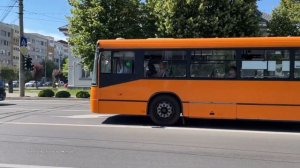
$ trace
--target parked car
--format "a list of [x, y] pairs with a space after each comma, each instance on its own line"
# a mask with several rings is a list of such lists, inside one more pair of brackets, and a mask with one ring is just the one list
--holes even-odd
[[48, 82], [50, 81], [46, 82], [41, 86], [52, 86], [52, 82]]
[[37, 81], [30, 81], [26, 83], [25, 82], [25, 87], [34, 87], [38, 86], [39, 87], [40, 86], [40, 82], [39, 81], [35, 82]]
[[4, 81], [0, 80], [0, 101], [1, 101], [5, 100], [6, 96], [5, 87]]

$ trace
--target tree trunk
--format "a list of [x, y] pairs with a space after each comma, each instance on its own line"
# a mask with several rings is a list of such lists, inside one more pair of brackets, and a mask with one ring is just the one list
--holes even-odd
[[37, 80], [35, 80], [36, 90], [38, 90], [38, 84]]

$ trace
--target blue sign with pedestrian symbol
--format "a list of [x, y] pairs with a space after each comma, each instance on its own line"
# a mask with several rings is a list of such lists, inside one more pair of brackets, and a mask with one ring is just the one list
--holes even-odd
[[25, 37], [21, 37], [20, 42], [20, 47], [27, 47], [27, 39]]

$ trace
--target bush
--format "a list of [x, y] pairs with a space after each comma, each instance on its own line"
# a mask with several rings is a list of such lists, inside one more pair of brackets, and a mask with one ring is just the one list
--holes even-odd
[[90, 96], [90, 94], [86, 91], [80, 91], [76, 93], [76, 98], [89, 98]]
[[58, 91], [55, 95], [56, 98], [68, 98], [72, 95], [67, 91]]
[[54, 91], [50, 89], [43, 89], [45, 90], [41, 90], [38, 94], [38, 97], [53, 97], [54, 95]]

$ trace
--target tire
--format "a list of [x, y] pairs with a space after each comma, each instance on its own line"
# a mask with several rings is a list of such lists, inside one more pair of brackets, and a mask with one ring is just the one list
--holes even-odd
[[149, 105], [149, 110], [148, 112], [151, 119], [156, 125], [164, 126], [168, 126], [173, 125], [179, 120], [181, 111], [179, 102], [173, 97], [168, 95], [164, 95], [160, 96], [151, 101]]

